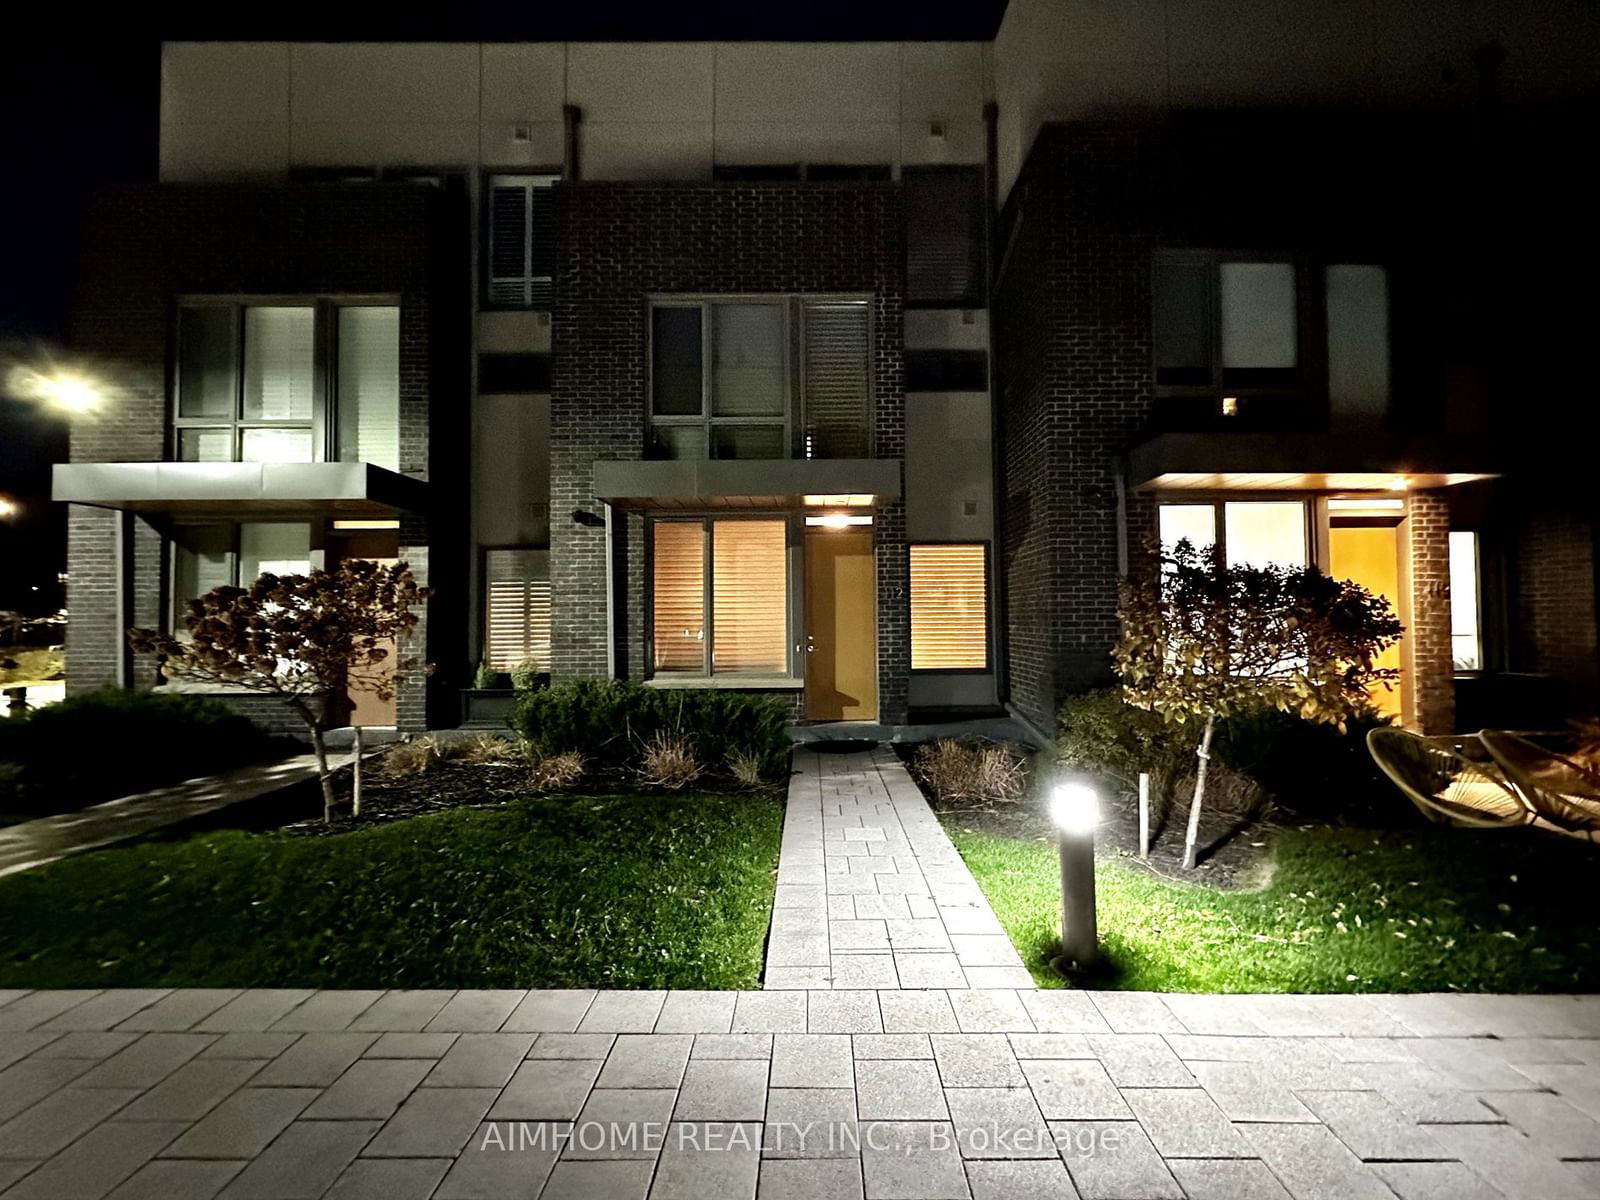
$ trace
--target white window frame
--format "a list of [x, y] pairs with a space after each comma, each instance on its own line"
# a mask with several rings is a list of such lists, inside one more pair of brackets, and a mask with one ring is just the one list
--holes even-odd
[[[1219, 494], [1212, 492], [1202, 492], [1191, 495], [1180, 491], [1168, 491], [1161, 494], [1157, 502], [1157, 509], [1172, 506], [1204, 506], [1213, 508], [1214, 544], [1221, 550], [1223, 561], [1227, 562], [1225, 505], [1230, 504], [1273, 503], [1297, 503], [1301, 504], [1305, 537], [1305, 566], [1316, 566], [1321, 561], [1317, 509], [1314, 498], [1304, 493], [1240, 492]], [[1160, 537], [1160, 514], [1156, 516], [1158, 541]]]

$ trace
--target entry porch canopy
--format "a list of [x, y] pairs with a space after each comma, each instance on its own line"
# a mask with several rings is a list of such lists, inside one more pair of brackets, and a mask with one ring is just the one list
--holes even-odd
[[593, 464], [595, 497], [624, 510], [665, 509], [771, 508], [864, 506], [901, 497], [901, 462], [890, 459], [782, 459], [774, 460], [654, 460], [604, 461]]
[[1229, 432], [1225, 433], [1170, 433], [1162, 433], [1133, 448], [1127, 456], [1128, 486], [1135, 491], [1199, 490], [1346, 491], [1390, 492], [1405, 489], [1432, 489], [1494, 478], [1502, 471], [1481, 442], [1430, 437], [1426, 438], [1380, 433]]
[[242, 517], [332, 514], [390, 518], [402, 513], [426, 513], [429, 499], [429, 483], [367, 463], [245, 463], [127, 462], [58, 464], [53, 468], [52, 499], [149, 515], [203, 515], [222, 511]]

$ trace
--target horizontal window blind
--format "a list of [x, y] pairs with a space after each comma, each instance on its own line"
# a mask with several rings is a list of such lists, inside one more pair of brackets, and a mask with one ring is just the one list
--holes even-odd
[[988, 670], [986, 556], [983, 544], [916, 545], [910, 546], [911, 667], [915, 670], [961, 669]]
[[865, 301], [825, 302], [813, 301], [804, 306], [804, 346], [803, 350], [805, 435], [804, 452], [807, 458], [842, 458], [865, 457], [869, 454], [870, 360], [868, 307]]
[[786, 525], [782, 520], [720, 520], [712, 522], [713, 576], [713, 670], [718, 673], [783, 673], [787, 666], [787, 616]]
[[486, 553], [486, 617], [485, 660], [493, 671], [510, 671], [529, 663], [539, 671], [549, 671], [551, 630], [551, 593], [548, 575], [548, 550], [491, 550]]
[[496, 305], [548, 309], [553, 299], [553, 276], [558, 237], [553, 176], [494, 176], [489, 184], [488, 241], [488, 301]]
[[309, 306], [253, 306], [245, 309], [245, 336], [243, 417], [247, 420], [280, 421], [310, 421], [313, 415], [315, 364], [315, 309]]
[[399, 470], [398, 406], [399, 340], [399, 308], [394, 306], [345, 306], [338, 311], [338, 436], [340, 461], [366, 462], [392, 470]]
[[902, 180], [906, 217], [906, 299], [909, 304], [962, 306], [975, 307], [982, 304], [985, 290], [983, 275], [983, 199], [981, 176], [976, 168], [907, 168]]
[[697, 522], [657, 522], [653, 527], [653, 618], [654, 670], [661, 672], [684, 672], [703, 673], [706, 669], [704, 633], [705, 623], [704, 603], [705, 535], [703, 523]]

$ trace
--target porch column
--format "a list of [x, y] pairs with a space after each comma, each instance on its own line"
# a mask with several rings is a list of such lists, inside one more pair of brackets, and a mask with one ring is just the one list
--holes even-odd
[[1405, 546], [1410, 584], [1410, 617], [1405, 644], [1405, 661], [1413, 682], [1413, 722], [1424, 735], [1454, 733], [1455, 713], [1449, 589], [1449, 509], [1441, 491], [1415, 492], [1409, 498]]

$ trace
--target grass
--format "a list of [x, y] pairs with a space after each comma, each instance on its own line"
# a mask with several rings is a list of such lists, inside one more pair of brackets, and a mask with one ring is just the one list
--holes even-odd
[[273, 986], [368, 988], [498, 987], [747, 988], [759, 986], [781, 828], [782, 804], [773, 794], [566, 796], [423, 816], [346, 834], [313, 837], [225, 832], [174, 843], [148, 843], [71, 858], [41, 869], [0, 880], [0, 987]]
[[[1600, 986], [1600, 938], [1589, 888], [1597, 860], [1595, 848], [1536, 834], [1484, 833], [1431, 828], [1414, 830], [1311, 829], [1282, 831], [1275, 843], [1269, 881], [1255, 890], [1222, 891], [1200, 884], [1169, 880], [1125, 861], [1101, 860], [1097, 865], [1100, 932], [1107, 969], [1091, 986], [1180, 992], [1591, 991]], [[952, 823], [948, 830], [1040, 986], [1067, 986], [1047, 963], [1059, 950], [1059, 864], [1054, 844], [978, 834]]]

